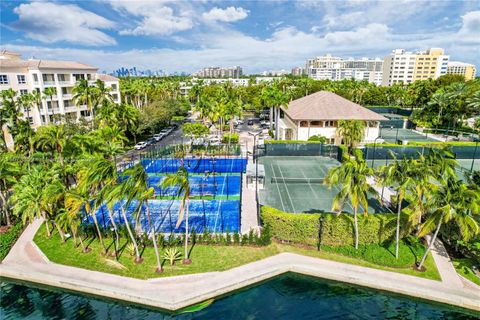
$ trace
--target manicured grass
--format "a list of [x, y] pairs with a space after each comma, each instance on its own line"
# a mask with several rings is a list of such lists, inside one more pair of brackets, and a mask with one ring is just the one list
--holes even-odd
[[474, 264], [473, 260], [466, 258], [462, 259], [455, 259], [453, 260], [453, 264], [457, 272], [461, 275], [467, 279], [480, 286], [480, 278], [473, 273], [472, 267]]
[[[398, 262], [392, 263], [395, 259], [390, 250], [374, 245], [359, 249], [358, 253], [353, 249], [324, 247], [321, 251], [317, 251], [312, 248], [303, 248], [274, 242], [268, 246], [261, 247], [239, 246], [195, 245], [191, 253], [192, 265], [184, 265], [179, 261], [172, 267], [165, 261], [163, 273], [155, 273], [156, 262], [153, 248], [146, 247], [142, 255], [144, 262], [138, 265], [134, 263], [133, 258], [124, 249], [117, 263], [114, 258], [102, 256], [99, 242], [95, 240], [86, 240], [92, 250], [89, 254], [82, 253], [80, 248], [74, 248], [73, 239], [69, 239], [66, 243], [61, 244], [58, 234], [54, 234], [50, 239], [46, 237], [43, 225], [33, 240], [52, 262], [93, 270], [142, 279], [217, 271], [222, 271], [265, 258], [283, 252], [288, 252], [362, 266], [417, 276], [437, 280], [441, 279], [430, 255], [426, 262], [427, 272], [414, 271], [411, 267], [418, 257], [418, 255], [407, 254], [411, 250], [402, 242], [401, 257]], [[106, 244], [113, 250], [113, 239], [107, 239]], [[122, 245], [127, 242], [124, 238]], [[183, 252], [181, 247], [179, 252]]]
[[[281, 252], [290, 252], [339, 262], [357, 265], [377, 269], [411, 275], [434, 280], [442, 280], [431, 255], [428, 256], [424, 265], [426, 268], [426, 272], [420, 272], [413, 269], [413, 266], [416, 261], [413, 256], [406, 252], [410, 250], [403, 244], [404, 249], [400, 249], [400, 255], [398, 263], [393, 254], [389, 251], [379, 246], [371, 246], [367, 249], [363, 249], [359, 246], [358, 253], [351, 253], [356, 250], [353, 248], [340, 247], [335, 250], [327, 247], [322, 247], [320, 251], [299, 247], [287, 245], [282, 245], [278, 244], [277, 246]], [[396, 261], [389, 265], [387, 261]]]

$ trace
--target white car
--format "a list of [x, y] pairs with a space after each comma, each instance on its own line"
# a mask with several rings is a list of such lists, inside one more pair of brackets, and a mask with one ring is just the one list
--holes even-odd
[[163, 134], [156, 134], [154, 135], [153, 136], [153, 137], [157, 142], [161, 140], [164, 136]]
[[134, 147], [135, 150], [140, 150], [144, 148], [148, 145], [146, 142], [141, 142], [137, 143]]

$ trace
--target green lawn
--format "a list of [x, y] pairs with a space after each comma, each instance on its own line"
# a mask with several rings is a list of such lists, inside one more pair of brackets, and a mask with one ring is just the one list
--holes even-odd
[[463, 259], [455, 259], [453, 260], [453, 264], [458, 273], [467, 279], [480, 286], [480, 278], [474, 274], [473, 270], [472, 269], [473, 264], [473, 260], [465, 258]]
[[[58, 234], [54, 234], [50, 239], [46, 237], [43, 225], [33, 240], [52, 262], [93, 270], [142, 279], [226, 270], [232, 268], [255, 261], [283, 252], [289, 252], [341, 262], [417, 276], [432, 279], [439, 280], [440, 277], [431, 257], [426, 262], [427, 272], [418, 272], [410, 268], [417, 257], [413, 256], [401, 257], [400, 262], [389, 266], [389, 261], [395, 260], [390, 251], [379, 246], [370, 246], [366, 249], [361, 247], [357, 253], [345, 248], [336, 250], [329, 248], [323, 248], [320, 252], [310, 248], [303, 248], [276, 243], [264, 247], [201, 245], [196, 244], [191, 253], [192, 265], [183, 265], [179, 260], [173, 267], [164, 262], [164, 273], [155, 273], [156, 262], [153, 248], [146, 247], [142, 255], [144, 262], [138, 265], [134, 263], [133, 258], [124, 250], [117, 263], [114, 258], [101, 256], [100, 243], [95, 240], [87, 240], [92, 251], [86, 254], [82, 253], [80, 248], [75, 248], [72, 238], [62, 245]], [[409, 251], [405, 244], [402, 244], [402, 255]], [[107, 244], [114, 248], [112, 239], [107, 239]], [[371, 257], [373, 253], [378, 254], [378, 261]], [[125, 239], [121, 245], [125, 244]]]

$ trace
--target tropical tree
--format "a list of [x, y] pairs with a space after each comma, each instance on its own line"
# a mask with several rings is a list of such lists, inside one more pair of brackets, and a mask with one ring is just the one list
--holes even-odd
[[[52, 108], [52, 115], [55, 122], [55, 109], [53, 105], [53, 96], [57, 94], [57, 91], [55, 87], [46, 87], [43, 92], [45, 97], [49, 99], [51, 108]], [[47, 117], [45, 118], [48, 118], [48, 114]]]
[[58, 154], [60, 163], [63, 168], [65, 166], [63, 152], [65, 147], [68, 142], [68, 138], [63, 124], [58, 125], [53, 125], [43, 126], [38, 129], [34, 139], [37, 146], [45, 151], [51, 151]]
[[357, 216], [360, 208], [363, 208], [363, 214], [368, 216], [368, 195], [376, 195], [377, 193], [373, 187], [366, 180], [374, 175], [374, 169], [367, 166], [366, 162], [363, 158], [359, 150], [354, 150], [355, 157], [345, 157], [343, 163], [339, 166], [331, 169], [323, 182], [330, 187], [340, 185], [340, 189], [334, 198], [332, 209], [340, 214], [347, 199], [353, 207], [355, 235], [355, 248], [358, 249], [358, 243], [359, 239], [358, 232], [358, 220]]
[[73, 93], [73, 99], [74, 103], [78, 106], [82, 105], [86, 105], [89, 111], [92, 116], [92, 128], [94, 127], [95, 119], [94, 100], [97, 95], [97, 89], [95, 86], [91, 86], [86, 79], [80, 79], [76, 84], [72, 91]]
[[175, 175], [171, 175], [165, 178], [161, 183], [161, 187], [165, 189], [173, 186], [178, 187], [178, 194], [181, 198], [181, 202], [179, 210], [179, 214], [176, 225], [176, 228], [179, 228], [185, 217], [185, 226], [184, 249], [184, 257], [183, 264], [190, 264], [192, 259], [189, 259], [188, 250], [189, 224], [189, 203], [191, 191], [190, 189], [189, 176], [187, 169], [183, 166], [181, 166]]
[[464, 240], [467, 240], [478, 234], [480, 230], [477, 216], [480, 214], [480, 194], [477, 189], [467, 185], [451, 177], [437, 185], [428, 193], [427, 202], [427, 206], [430, 210], [425, 221], [420, 228], [418, 235], [422, 237], [433, 231], [434, 232], [426, 251], [417, 268], [421, 269], [432, 247], [436, 240], [442, 226], [448, 223], [456, 223]]
[[383, 166], [379, 168], [378, 175], [383, 186], [394, 186], [397, 198], [397, 214], [396, 237], [396, 245], [395, 256], [398, 260], [399, 251], [400, 233], [402, 203], [406, 196], [407, 192], [415, 183], [415, 179], [410, 174], [410, 169], [412, 165], [412, 160], [404, 159], [403, 161], [399, 161], [395, 156], [394, 161], [387, 166]]
[[10, 194], [10, 190], [14, 187], [21, 175], [21, 167], [17, 159], [15, 159], [19, 157], [11, 153], [0, 153], [0, 204], [1, 214], [0, 218], [3, 223], [4, 221], [8, 227], [11, 223], [11, 217], [10, 219], [11, 210], [8, 201]]
[[365, 122], [358, 120], [338, 120], [337, 134], [342, 140], [344, 145], [348, 146], [350, 152], [363, 140], [365, 132]]

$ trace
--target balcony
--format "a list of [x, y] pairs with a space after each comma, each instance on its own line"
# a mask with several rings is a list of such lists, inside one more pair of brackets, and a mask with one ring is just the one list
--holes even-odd
[[72, 99], [72, 94], [70, 93], [65, 93], [67, 94], [62, 94], [63, 99]]
[[44, 86], [54, 86], [56, 85], [55, 81], [44, 81], [43, 84], [44, 82]]
[[64, 80], [66, 81], [58, 81], [61, 86], [72, 86], [75, 84], [73, 83], [69, 80]]
[[64, 110], [65, 110], [66, 113], [73, 112], [77, 112], [79, 109], [74, 105], [68, 105], [70, 106], [65, 106]]

